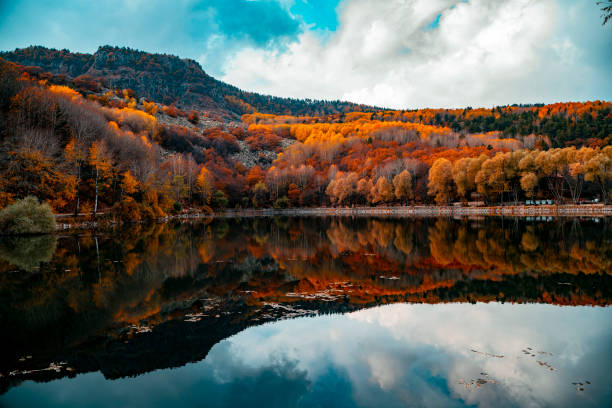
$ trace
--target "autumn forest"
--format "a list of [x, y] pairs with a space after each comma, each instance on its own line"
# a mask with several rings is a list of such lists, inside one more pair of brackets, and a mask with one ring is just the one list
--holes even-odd
[[[210, 212], [228, 208], [436, 204], [479, 202], [485, 204], [510, 203], [540, 200], [557, 203], [609, 202], [612, 177], [612, 103], [603, 101], [456, 109], [387, 110], [360, 105], [315, 101], [300, 102], [281, 98], [261, 99], [226, 85], [218, 91], [226, 93], [209, 109], [199, 109], [194, 99], [154, 100], [149, 84], [131, 80], [134, 88], [112, 86], [123, 82], [112, 79], [108, 73], [122, 59], [139, 57], [139, 68], [154, 75], [167, 75], [160, 65], [176, 58], [102, 46], [105, 68], [75, 77], [1, 59], [0, 90], [0, 116], [2, 135], [0, 150], [0, 208], [31, 194], [49, 203], [56, 214], [109, 214], [126, 221], [154, 219], [192, 209]], [[70, 57], [79, 54], [35, 48], [2, 54], [5, 57], [55, 70], [57, 59], [71, 63]]]

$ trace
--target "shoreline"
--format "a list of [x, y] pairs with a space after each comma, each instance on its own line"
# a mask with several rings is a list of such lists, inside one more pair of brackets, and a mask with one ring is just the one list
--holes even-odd
[[470, 217], [502, 216], [525, 217], [601, 217], [612, 216], [612, 205], [596, 204], [584, 204], [582, 205], [534, 205], [469, 207], [447, 206], [390, 206], [368, 207], [327, 207], [272, 209], [250, 209], [228, 210], [214, 214], [215, 217], [256, 217], [279, 216], [356, 216], [367, 217], [372, 216], [395, 217], [435, 217], [439, 216]]
[[[338, 207], [304, 207], [280, 209], [269, 208], [263, 209], [229, 209], [211, 214], [195, 212], [166, 216], [151, 222], [163, 223], [175, 220], [186, 220], [243, 217], [272, 217], [276, 216], [317, 217], [335, 216], [368, 217], [424, 218], [431, 217], [458, 217], [481, 218], [489, 216], [504, 216], [528, 218], [533, 217], [601, 217], [612, 216], [612, 205], [594, 204], [585, 204], [581, 205], [534, 205], [469, 207], [424, 205], [418, 206]], [[86, 220], [76, 221], [64, 215], [56, 215], [57, 231], [98, 229], [100, 226], [96, 220]], [[121, 225], [117, 223], [111, 223], [112, 226]]]

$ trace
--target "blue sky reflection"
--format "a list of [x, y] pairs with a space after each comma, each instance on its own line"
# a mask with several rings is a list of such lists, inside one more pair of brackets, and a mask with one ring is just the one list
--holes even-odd
[[[251, 328], [217, 344], [204, 361], [176, 369], [158, 371], [141, 376], [117, 381], [107, 381], [98, 373], [41, 384], [28, 382], [0, 397], [0, 404], [8, 406], [169, 406], [177, 403], [217, 407], [230, 406], [329, 406], [340, 407], [407, 406], [606, 406], [612, 402], [612, 389], [607, 371], [612, 364], [608, 349], [612, 341], [612, 322], [609, 308], [492, 304], [389, 305], [348, 314], [288, 320]], [[479, 387], [471, 382], [485, 380]], [[573, 384], [582, 381], [582, 387]]]

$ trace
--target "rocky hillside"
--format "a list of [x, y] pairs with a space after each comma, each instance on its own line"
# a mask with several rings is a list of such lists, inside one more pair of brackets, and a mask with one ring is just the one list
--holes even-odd
[[153, 54], [130, 49], [107, 46], [100, 47], [94, 54], [72, 53], [67, 50], [58, 50], [37, 46], [6, 52], [0, 52], [0, 57], [25, 66], [37, 67], [52, 74], [83, 81], [94, 81], [106, 88], [132, 89], [141, 97], [168, 105], [173, 104], [182, 109], [191, 109], [214, 112], [226, 118], [234, 118], [242, 114], [256, 111], [265, 113], [299, 115], [319, 115], [363, 110], [370, 111], [375, 108], [338, 101], [324, 101], [281, 98], [244, 91], [209, 76], [196, 61], [165, 54]]

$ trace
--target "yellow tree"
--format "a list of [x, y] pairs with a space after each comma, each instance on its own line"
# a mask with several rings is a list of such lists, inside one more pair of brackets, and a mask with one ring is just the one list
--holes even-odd
[[612, 178], [612, 146], [607, 146], [598, 154], [592, 157], [584, 166], [584, 172], [585, 180], [597, 183], [601, 190], [603, 200], [606, 204], [609, 198], [608, 194], [607, 185]]
[[461, 198], [466, 199], [469, 191], [473, 189], [474, 185], [474, 180], [470, 180], [468, 176], [468, 169], [471, 162], [472, 158], [463, 158], [454, 162], [452, 169], [452, 173], [453, 179], [457, 188], [457, 193]]
[[392, 184], [384, 177], [382, 176], [378, 178], [371, 192], [372, 200], [373, 203], [382, 203], [392, 201], [394, 197], [394, 193]]
[[445, 203], [449, 201], [451, 197], [452, 185], [451, 186], [452, 178], [452, 165], [450, 161], [444, 158], [439, 158], [434, 162], [429, 171], [428, 191], [430, 195], [434, 195], [436, 203]]
[[557, 152], [561, 149], [549, 149], [551, 150], [539, 152], [535, 160], [535, 165], [537, 166], [538, 174], [546, 180], [549, 189], [556, 201], [560, 201], [563, 194], [563, 179], [559, 172], [562, 167], [560, 161], [563, 157]]
[[265, 183], [263, 181], [259, 181], [253, 186], [252, 190], [253, 194], [253, 199], [252, 199], [254, 207], [259, 207], [264, 203], [265, 203], [267, 195], [268, 195], [268, 190]]
[[335, 179], [330, 182], [326, 190], [326, 194], [330, 197], [330, 202], [339, 204], [350, 202], [350, 200], [356, 192], [358, 180], [358, 175], [352, 172], [346, 174], [339, 172], [336, 175]]
[[526, 193], [527, 197], [532, 198], [534, 194], [534, 191], [538, 183], [538, 178], [536, 174], [532, 172], [527, 172], [521, 177], [520, 182], [521, 187]]
[[503, 155], [504, 187], [504, 191], [508, 191], [512, 193], [515, 203], [517, 202], [521, 186], [520, 185], [520, 180], [521, 176], [519, 164], [523, 157], [525, 156], [526, 152], [522, 150], [515, 151], [502, 154]]
[[407, 170], [403, 170], [402, 172], [396, 175], [393, 179], [394, 193], [396, 198], [402, 202], [407, 203], [412, 196], [412, 179], [411, 175]]
[[331, 204], [335, 204], [337, 200], [336, 192], [336, 188], [337, 180], [335, 179], [330, 181], [325, 191], [326, 195], [329, 197]]
[[213, 186], [213, 182], [211, 173], [204, 167], [202, 167], [199, 172], [196, 178], [195, 188], [196, 192], [200, 194], [202, 199], [202, 203], [208, 205], [210, 202], [212, 196]]
[[135, 193], [138, 189], [138, 182], [131, 174], [129, 170], [122, 174], [122, 179], [120, 187], [121, 187], [122, 195], [123, 193], [127, 194], [131, 194]]
[[489, 157], [484, 154], [476, 158], [463, 158], [456, 161], [453, 165], [452, 174], [453, 172], [453, 180], [457, 188], [457, 194], [464, 199], [468, 199], [468, 194], [476, 189], [476, 184], [475, 179], [483, 164]]
[[361, 196], [363, 200], [367, 203], [371, 203], [371, 192], [374, 186], [370, 178], [363, 178], [359, 180], [357, 184], [356, 193]]
[[106, 145], [103, 141], [95, 141], [89, 149], [89, 166], [92, 168], [95, 185], [95, 195], [94, 208], [93, 212], [95, 217], [97, 213], [99, 193], [102, 187], [106, 186], [106, 181], [112, 172], [112, 161], [110, 153]]
[[358, 182], [358, 175], [353, 172], [346, 174], [342, 177], [338, 177], [335, 190], [337, 199], [339, 203], [344, 202], [350, 202], [351, 197], [353, 196], [356, 191], [356, 187]]
[[75, 200], [74, 217], [78, 215], [80, 204], [80, 187], [82, 176], [82, 168], [87, 157], [85, 148], [73, 138], [66, 146], [64, 150], [64, 155], [68, 164], [72, 167], [75, 177], [76, 184], [75, 189]]
[[520, 187], [520, 181], [519, 164], [524, 156], [524, 152], [518, 150], [517, 152], [499, 153], [484, 162], [475, 179], [478, 190], [481, 194], [486, 195], [492, 193], [499, 194], [502, 202], [504, 197], [504, 192], [509, 191], [513, 193], [515, 202], [517, 200]]
[[594, 148], [583, 147], [577, 151], [574, 147], [563, 149], [565, 154], [565, 165], [562, 170], [562, 174], [569, 187], [569, 190], [574, 204], [579, 202], [584, 179], [584, 164], [597, 154]]

